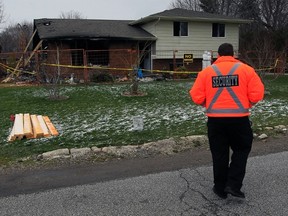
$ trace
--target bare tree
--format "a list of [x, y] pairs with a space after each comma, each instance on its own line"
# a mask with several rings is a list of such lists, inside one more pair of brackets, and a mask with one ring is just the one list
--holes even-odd
[[260, 13], [259, 0], [252, 1], [250, 0], [241, 0], [239, 4], [238, 5], [238, 15], [240, 18], [253, 20], [258, 22], [260, 19]]
[[[44, 50], [40, 55], [40, 71], [40, 75], [44, 85], [46, 88], [48, 94], [48, 98], [52, 100], [60, 100], [67, 99], [67, 97], [61, 94], [61, 85], [62, 83], [61, 76], [60, 59], [60, 54], [59, 45], [55, 41], [56, 50], [50, 51], [46, 51], [50, 53], [46, 54]], [[52, 67], [47, 64], [54, 62], [59, 67]], [[49, 56], [48, 58], [47, 60], [47, 56]]]
[[259, 25], [263, 26], [266, 30], [266, 34], [270, 35], [274, 45], [275, 49], [275, 51], [282, 52], [287, 52], [288, 48], [288, 1], [286, 0], [260, 0], [259, 6], [260, 8], [260, 18]]
[[66, 12], [61, 12], [60, 16], [59, 17], [59, 18], [64, 19], [85, 19], [81, 13], [73, 10]]
[[202, 11], [206, 12], [211, 13], [226, 15], [230, 15], [235, 16], [233, 15], [237, 14], [238, 6], [241, 1], [242, 0], [174, 0], [170, 5], [171, 8], [179, 8], [197, 11]]
[[214, 0], [200, 0], [200, 5], [201, 9], [205, 12], [212, 13], [218, 13], [219, 9], [218, 1]]
[[28, 22], [23, 22], [16, 24], [10, 25], [3, 30], [0, 34], [0, 44], [2, 47], [2, 52], [23, 52], [24, 49], [32, 35], [33, 28], [33, 24]]
[[283, 27], [287, 26], [288, 20], [288, 1], [286, 0], [262, 0], [261, 5], [261, 15], [263, 23], [268, 29], [275, 30], [283, 29]]
[[180, 8], [189, 10], [200, 11], [202, 10], [200, 6], [200, 0], [173, 0], [175, 1], [170, 4], [171, 9], [172, 8]]
[[3, 23], [5, 20], [4, 21], [5, 17], [5, 12], [4, 14], [5, 9], [4, 5], [2, 1], [3, 0], [0, 0], [0, 23]]
[[233, 16], [237, 15], [238, 7], [238, 6], [241, 1], [242, 0], [200, 0], [200, 6], [203, 11], [211, 13], [220, 14], [229, 16]]
[[17, 43], [18, 39], [18, 35], [19, 33], [17, 27], [13, 25], [13, 26], [11, 25], [7, 27], [0, 33], [0, 43], [2, 47], [2, 52], [15, 52], [19, 50], [18, 44]]
[[[139, 42], [135, 45], [135, 49], [131, 50], [131, 51], [130, 55], [123, 55], [122, 57], [124, 61], [130, 64], [129, 66], [132, 68], [128, 75], [132, 83], [129, 86], [129, 90], [124, 92], [123, 95], [127, 95], [132, 96], [130, 95], [136, 96], [136, 95], [140, 96], [144, 94], [146, 93], [144, 93], [139, 91], [138, 74], [138, 70], [141, 69], [141, 65], [144, 61], [147, 56], [151, 54], [151, 46], [153, 43], [153, 41], [147, 41], [143, 42]], [[130, 59], [128, 61], [127, 57], [128, 58]]]
[[139, 91], [139, 86], [137, 78], [137, 73], [139, 68], [140, 70], [140, 65], [144, 60], [147, 55], [151, 52], [151, 46], [153, 42], [151, 41], [146, 41], [141, 50], [139, 50], [139, 43], [138, 46], [138, 50], [137, 57], [135, 60], [135, 64], [133, 65], [132, 78], [132, 83], [130, 87], [130, 93], [133, 95], [137, 95], [141, 94]]
[[9, 56], [9, 60], [5, 63], [7, 67], [11, 67], [5, 72], [9, 76], [2, 82], [8, 82], [14, 79], [18, 79], [20, 74], [25, 76], [25, 78], [31, 77], [27, 74], [33, 74], [31, 68], [34, 63], [29, 61], [29, 52], [26, 51], [32, 51], [31, 36], [32, 38], [33, 24], [26, 21], [21, 23], [11, 25], [5, 28], [0, 34], [0, 44], [2, 53], [7, 53], [13, 52], [14, 54]]

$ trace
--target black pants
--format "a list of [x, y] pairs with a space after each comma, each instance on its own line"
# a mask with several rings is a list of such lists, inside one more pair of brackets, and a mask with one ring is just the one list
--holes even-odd
[[[246, 172], [246, 167], [248, 156], [251, 150], [253, 138], [253, 135], [249, 119], [248, 117], [227, 117], [223, 118], [209, 117], [207, 125], [208, 127], [208, 134], [210, 149], [212, 154], [213, 164], [214, 183], [216, 188], [220, 190], [224, 190], [225, 186], [229, 186], [236, 189], [240, 189]], [[232, 150], [231, 161], [229, 165], [230, 155], [229, 157], [230, 147]]]

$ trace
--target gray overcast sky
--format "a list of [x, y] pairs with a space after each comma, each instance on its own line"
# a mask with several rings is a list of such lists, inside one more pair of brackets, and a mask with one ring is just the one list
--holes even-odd
[[40, 18], [58, 18], [61, 12], [68, 12], [72, 10], [80, 13], [84, 18], [91, 19], [114, 19], [121, 20], [130, 19], [134, 20], [143, 17], [169, 9], [170, 4], [174, 0], [2, 0], [5, 15], [7, 19], [6, 24], [15, 24], [25, 21], [31, 22], [35, 19]]

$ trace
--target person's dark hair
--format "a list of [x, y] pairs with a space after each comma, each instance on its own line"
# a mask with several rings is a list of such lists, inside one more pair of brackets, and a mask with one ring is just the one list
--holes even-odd
[[224, 43], [220, 45], [218, 49], [218, 52], [219, 56], [234, 56], [234, 52], [232, 44], [226, 43]]

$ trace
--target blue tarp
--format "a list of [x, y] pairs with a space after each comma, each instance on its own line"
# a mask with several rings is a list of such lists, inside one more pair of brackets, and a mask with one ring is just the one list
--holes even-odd
[[143, 78], [143, 73], [141, 68], [139, 68], [137, 72], [137, 77], [139, 78]]

